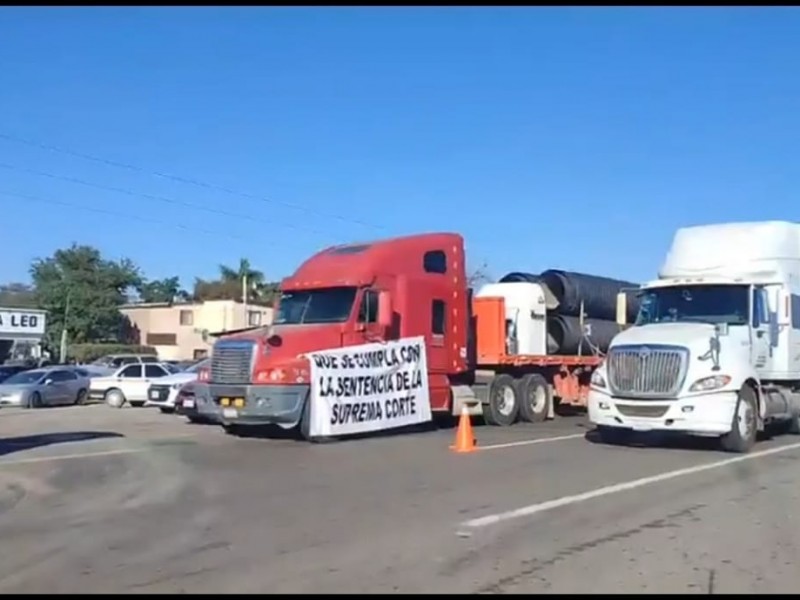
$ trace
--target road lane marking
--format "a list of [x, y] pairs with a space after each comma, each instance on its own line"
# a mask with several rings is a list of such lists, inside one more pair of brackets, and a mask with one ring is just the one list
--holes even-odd
[[101, 451], [66, 454], [7, 460], [0, 460], [0, 467], [7, 465], [12, 465], [43, 462], [49, 461], [62, 460], [100, 456], [105, 456], [136, 453], [146, 451], [148, 448], [126, 448], [122, 449]]
[[472, 519], [462, 523], [461, 527], [478, 528], [496, 524], [510, 520], [530, 516], [558, 508], [641, 487], [730, 465], [771, 455], [800, 449], [800, 442], [786, 445], [701, 465], [666, 472], [656, 475], [599, 488], [585, 492], [535, 504], [508, 511]]
[[520, 446], [524, 446], [571, 439], [584, 438], [586, 433], [581, 433], [579, 434], [572, 434], [552, 437], [518, 441], [484, 446], [477, 446], [477, 449], [483, 451], [488, 450], [508, 448]]

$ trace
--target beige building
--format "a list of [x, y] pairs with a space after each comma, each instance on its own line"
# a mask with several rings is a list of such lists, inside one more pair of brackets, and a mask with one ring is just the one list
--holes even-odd
[[154, 303], [128, 304], [121, 307], [120, 311], [127, 316], [138, 331], [139, 343], [154, 347], [163, 360], [189, 360], [202, 358], [208, 354], [214, 342], [213, 335], [223, 332], [272, 324], [273, 308], [249, 304], [246, 308], [241, 302], [230, 300], [214, 300], [204, 302], [180, 304]]

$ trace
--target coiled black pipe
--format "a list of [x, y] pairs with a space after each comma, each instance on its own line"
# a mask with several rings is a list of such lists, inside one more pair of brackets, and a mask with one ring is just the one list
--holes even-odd
[[[639, 288], [637, 284], [629, 282], [580, 273], [557, 270], [546, 270], [537, 277], [548, 287], [559, 303], [556, 311], [559, 315], [579, 317], [582, 301], [585, 318], [616, 321], [616, 304], [617, 294], [625, 288]], [[639, 299], [632, 293], [627, 293], [627, 319], [629, 323], [635, 319], [639, 306]]]
[[537, 283], [541, 283], [541, 276], [535, 274], [520, 272], [511, 272], [506, 275], [499, 280], [499, 283], [522, 282]]
[[554, 315], [547, 318], [548, 347], [548, 354], [571, 355], [577, 354], [580, 349], [582, 355], [591, 355], [595, 351], [606, 352], [614, 336], [622, 330], [615, 321], [591, 319], [584, 319], [585, 330], [591, 331], [589, 335], [584, 336], [580, 325], [580, 318], [562, 315]]

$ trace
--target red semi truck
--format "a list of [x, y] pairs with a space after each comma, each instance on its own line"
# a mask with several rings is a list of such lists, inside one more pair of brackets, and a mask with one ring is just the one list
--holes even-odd
[[[554, 402], [584, 406], [592, 372], [602, 359], [597, 351], [556, 356], [547, 352], [553, 341], [547, 332], [548, 308], [555, 305], [551, 291], [535, 281], [488, 284], [474, 295], [468, 284], [463, 237], [454, 233], [432, 233], [328, 248], [313, 255], [280, 284], [281, 296], [272, 326], [218, 340], [212, 351], [210, 371], [201, 375], [195, 393], [218, 408], [218, 417], [228, 432], [235, 433], [252, 426], [277, 425], [286, 429], [297, 428], [302, 436], [310, 440], [310, 366], [305, 353], [418, 336], [425, 336], [431, 410], [434, 417], [459, 415], [465, 406], [471, 415], [481, 415], [491, 425], [509, 425], [518, 420], [537, 422], [553, 417]], [[514, 320], [508, 312], [523, 316]]]

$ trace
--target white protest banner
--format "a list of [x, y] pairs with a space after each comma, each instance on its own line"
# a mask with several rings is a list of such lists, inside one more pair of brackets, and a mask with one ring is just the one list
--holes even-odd
[[425, 340], [423, 336], [382, 343], [372, 343], [318, 352], [309, 354], [311, 369], [311, 420], [310, 435], [315, 436], [338, 436], [389, 429], [431, 421], [432, 416], [430, 408]]

